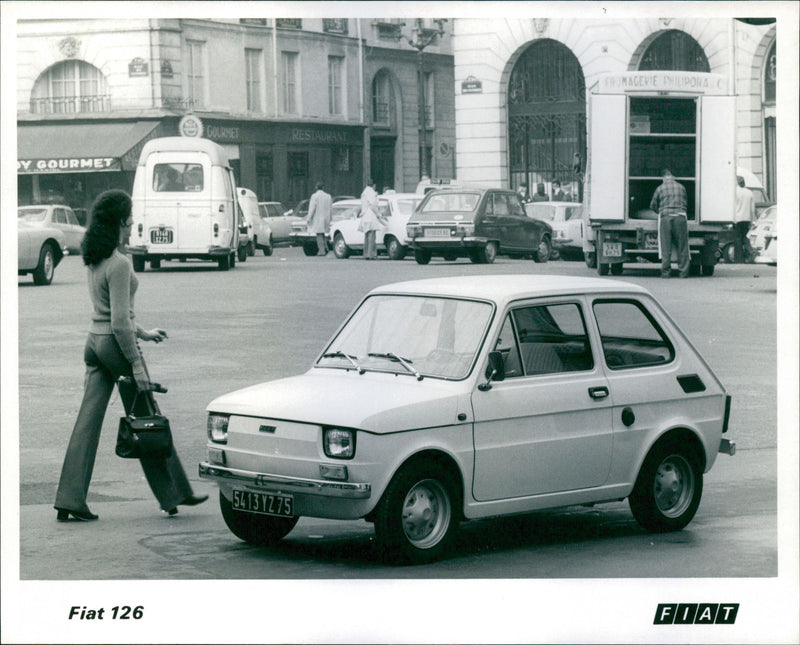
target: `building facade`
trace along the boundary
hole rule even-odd
[[[368,177],[399,190],[414,190],[424,168],[450,178],[455,170],[453,71],[449,22],[384,19],[312,18],[218,19],[142,19],[124,20],[20,20],[17,39],[18,203],[63,202],[77,208],[87,208],[100,191],[110,188],[131,188],[139,152],[147,139],[163,136],[204,136],[224,146],[241,186],[253,189],[262,201],[283,201],[288,207],[309,196],[318,180],[333,194],[359,195]],[[430,40],[421,54],[412,44]]]
[[[603,124],[588,124],[588,95],[602,74],[639,70],[676,70],[717,73],[726,78],[730,94],[736,96],[736,135],[737,165],[750,170],[761,180],[771,200],[777,200],[775,118],[776,29],[774,20],[743,20],[705,17],[701,18],[650,18],[615,20],[553,19],[458,19],[454,21],[453,44],[456,90],[456,136],[459,147],[456,176],[465,181],[483,181],[516,188],[524,183],[531,193],[539,182],[549,187],[556,178],[576,199],[581,199],[592,162],[602,163],[602,151],[587,150],[587,128]]]

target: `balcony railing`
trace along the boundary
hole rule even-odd
[[[108,112],[111,108],[111,104],[110,95],[94,95],[96,96],[72,97],[42,98],[35,98],[30,100],[30,108],[32,113],[37,114],[62,114]]]

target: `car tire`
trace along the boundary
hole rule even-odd
[[[316,241],[312,242],[307,242],[303,243],[303,249],[305,256],[312,257],[317,255],[319,251],[317,246]]]
[[[451,545],[458,527],[458,497],[452,483],[438,464],[426,460],[404,466],[389,483],[378,507],[375,519],[376,540],[384,562],[394,564],[419,564],[432,561],[440,557]]]
[[[544,234],[541,239],[533,256],[534,261],[538,263],[545,263],[551,258],[552,252],[552,245],[550,237]]]
[[[337,232],[334,237],[333,248],[334,255],[338,259],[346,259],[350,256],[351,252],[350,248],[347,245],[342,235]]]
[[[160,269],[161,267],[161,259],[154,259],[150,261],[150,265],[151,269]]]
[[[597,266],[597,270],[599,275],[604,276],[608,275],[610,270],[610,264],[606,263],[598,263]]]
[[[32,272],[34,284],[38,286],[45,286],[51,284],[54,274],[56,263],[56,255],[52,244],[48,242],[43,245],[40,251],[39,260],[37,266]]]
[[[710,277],[714,275],[715,269],[715,265],[711,264],[705,264],[701,266],[702,276]]]
[[[595,252],[586,252],[584,255],[585,265],[586,263],[587,268],[593,269],[597,268],[597,257]]]
[[[248,255],[248,246],[240,246],[237,250],[237,254],[239,262],[246,262]]]
[[[254,240],[249,242],[247,246],[247,254],[250,258],[251,257],[255,255],[255,250],[256,246],[257,238]]]
[[[224,271],[228,271],[231,267],[231,259],[229,255],[225,255],[219,257],[217,261],[219,270]]]
[[[432,255],[431,251],[425,249],[421,249],[417,248],[419,249],[414,249],[414,257],[417,263],[421,265],[425,265],[429,263],[431,259]]]
[[[493,242],[488,242],[481,250],[480,256],[481,258],[481,263],[488,264],[494,263],[497,253],[497,243]]]
[[[388,256],[392,260],[403,260],[406,254],[406,247],[399,242],[396,237],[390,236],[387,240],[385,244]]]
[[[736,263],[736,245],[733,243],[728,243],[722,248],[721,255],[723,260],[727,263]]]
[[[273,247],[272,238],[270,237],[266,246],[262,247],[262,251],[265,257],[266,256],[271,256],[273,253]]]
[[[145,258],[141,256],[135,255],[132,258],[132,263],[134,271],[138,273],[145,271]]]
[[[476,249],[470,249],[468,254],[469,258],[472,263],[478,264],[482,263],[482,256],[480,250]]]
[[[685,527],[695,515],[701,499],[703,486],[703,473],[696,453],[679,442],[667,440],[657,443],[648,454],[644,461],[629,499],[629,504],[634,517],[642,527],[651,532],[666,532],[679,530]]]
[[[219,496],[220,507],[224,521],[233,534],[247,543],[257,546],[268,546],[276,544],[290,532],[298,522],[299,517],[284,518],[252,513],[233,509],[231,502],[220,491]]]
[[[610,271],[611,275],[618,276],[623,275],[624,267],[623,263],[614,263],[610,265]]]

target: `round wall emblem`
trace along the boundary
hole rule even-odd
[[[81,45],[80,41],[74,37],[67,37],[58,42],[58,47],[63,56],[67,58],[73,58],[77,56]]]
[[[179,123],[178,129],[181,136],[190,137],[202,137],[203,133],[203,124],[201,119],[194,115],[191,114],[183,116]]]

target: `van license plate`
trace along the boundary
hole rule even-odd
[[[232,494],[232,505],[234,509],[244,511],[274,516],[285,517],[293,517],[293,496],[274,493],[267,493],[233,489]]]
[[[658,249],[658,238],[657,234],[653,233],[649,233],[645,235],[645,249]]]
[[[622,244],[619,242],[603,242],[603,256],[608,257],[622,257]]]
[[[152,244],[171,244],[173,241],[173,233],[171,229],[156,229],[151,231],[150,235]]]

